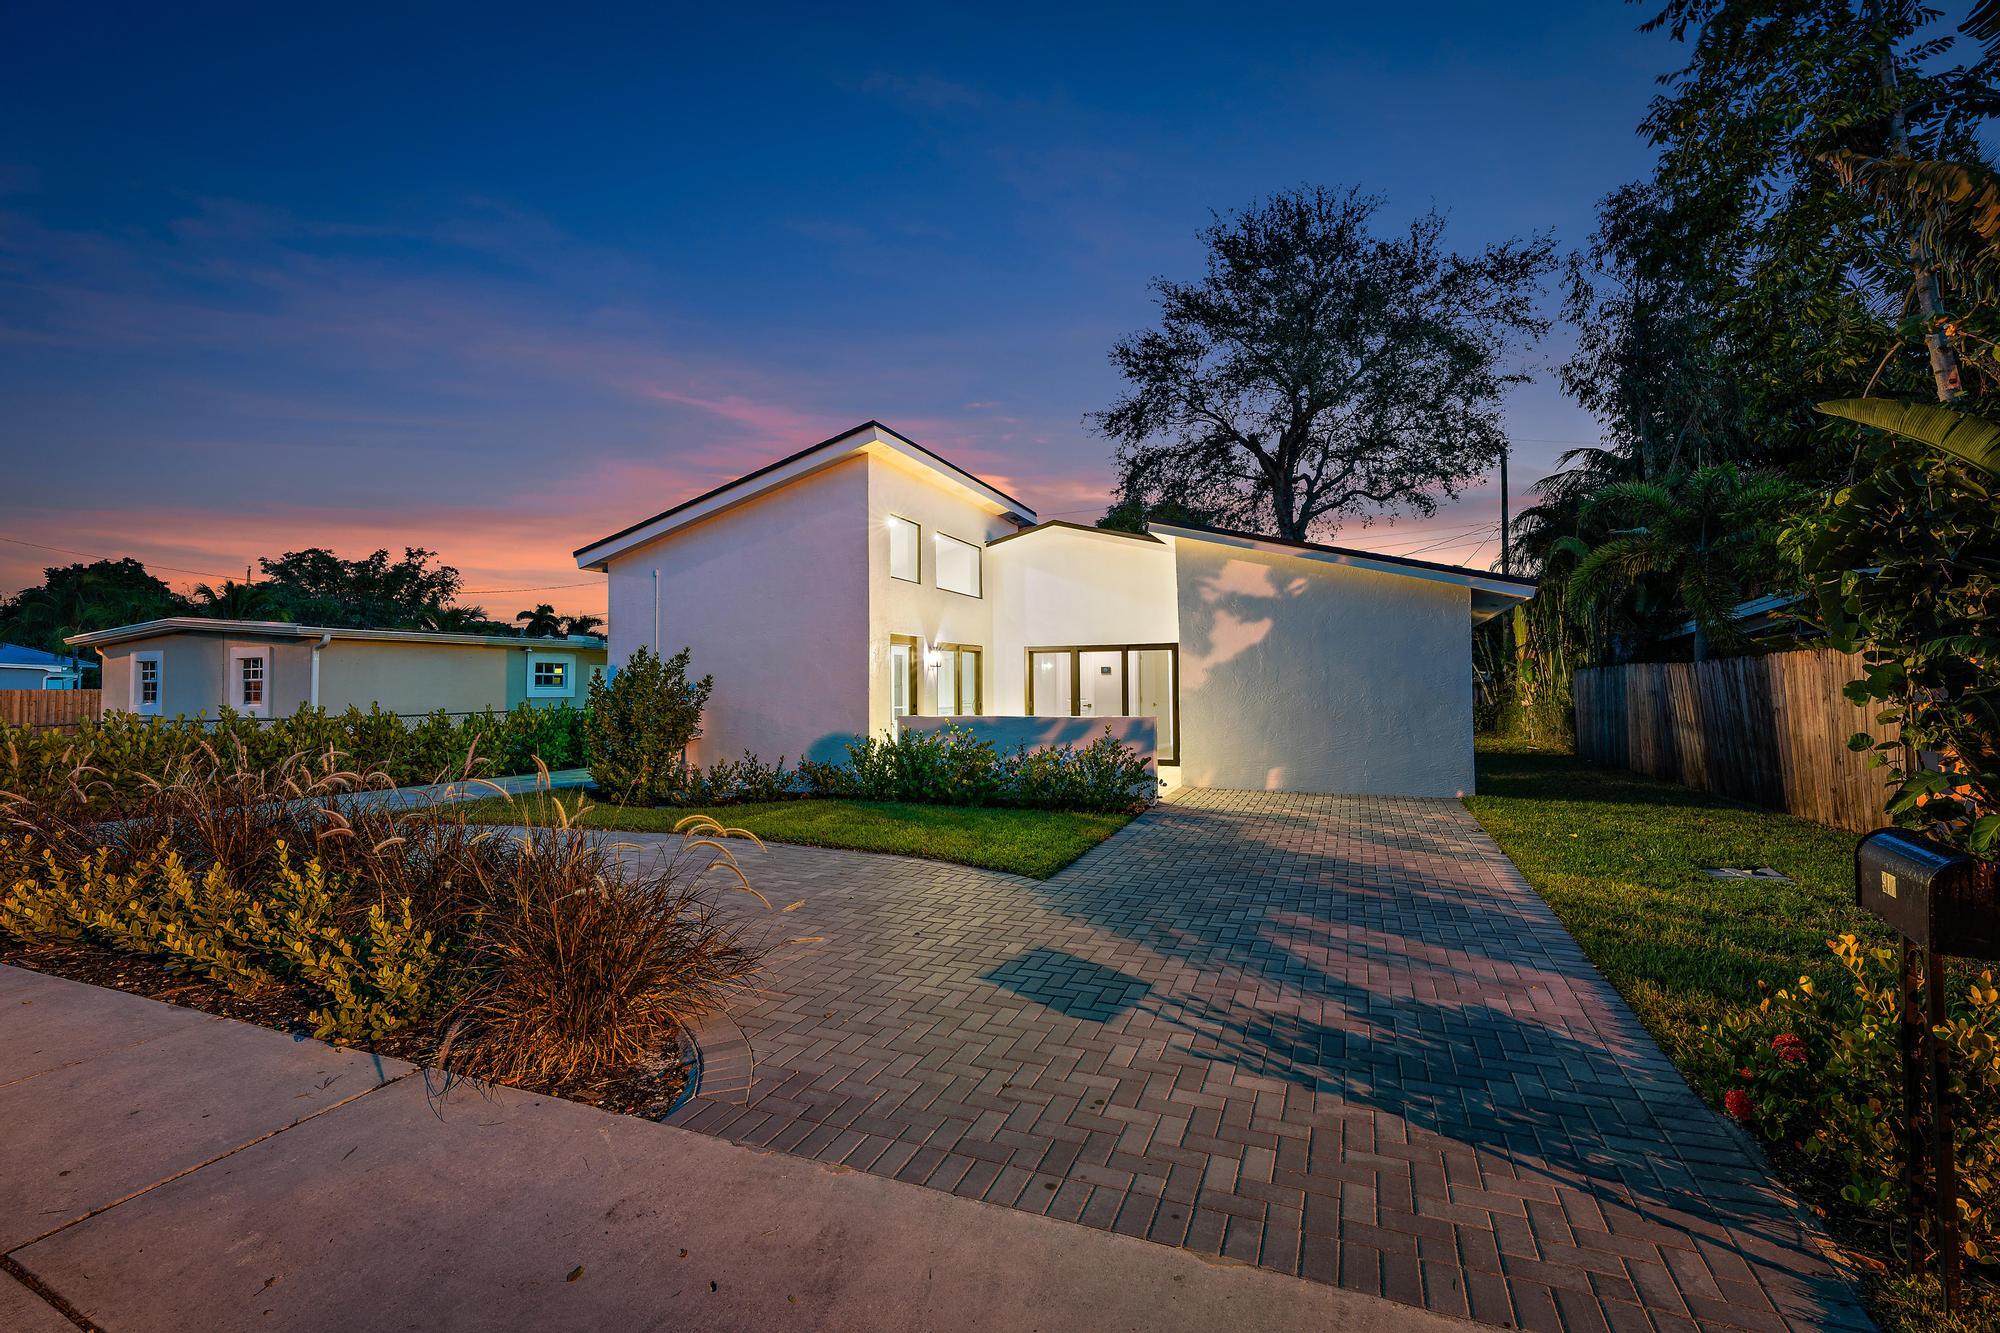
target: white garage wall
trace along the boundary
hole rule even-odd
[[[692,757],[703,763],[751,751],[764,760],[844,757],[846,743],[869,726],[868,675],[869,461],[859,455],[613,559],[608,568],[610,660],[619,665],[642,643],[670,655],[684,646],[692,648],[691,675],[714,675],[714,691]],[[654,645],[654,570],[659,571],[659,634]]]
[[[1447,797],[1473,788],[1472,683],[1469,592],[1463,586],[1336,565],[1297,556],[1179,538],[1175,544],[1182,679],[1182,778],[1189,786]]]

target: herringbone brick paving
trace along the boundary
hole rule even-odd
[[[755,884],[777,903],[805,899],[783,927],[818,942],[781,946],[730,1017],[748,1043],[749,1070],[718,1071],[745,1056],[726,1022],[699,1034],[712,1062],[699,1093],[672,1118],[693,1129],[1058,1218],[1211,1253],[1489,1323],[1534,1329],[1865,1328],[1850,1288],[1832,1273],[1748,1142],[1702,1105],[1542,902],[1457,802],[1197,790],[1156,809],[1047,883],[907,858],[778,846],[742,858]]]

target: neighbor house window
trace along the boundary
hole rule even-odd
[[[568,657],[535,655],[530,658],[529,695],[539,697],[566,697],[572,694],[571,686],[573,659]]]
[[[229,683],[227,701],[232,710],[248,716],[268,717],[269,675],[270,660],[264,650],[236,650],[229,655]]]
[[[143,714],[158,714],[161,710],[163,677],[161,655],[157,652],[134,654],[133,661],[133,711]]]
[[[889,574],[895,579],[912,582],[921,582],[920,554],[921,527],[908,519],[892,515],[887,518],[889,537]]]
[[[981,597],[981,548],[941,533],[936,535],[935,565],[937,586],[941,589],[974,597]]]
[[[954,644],[938,644],[939,658],[937,685],[937,716],[961,716],[976,715],[981,712],[982,654],[980,648]]]
[[[1178,764],[1178,648],[1175,644],[1086,646],[1030,649],[1028,653],[1027,710],[1033,716],[1138,716],[1154,718],[1157,726],[1158,763]]]
[[[889,651],[889,680],[892,717],[898,718],[914,714],[917,710],[917,666],[920,650],[920,642],[915,636],[891,635]]]

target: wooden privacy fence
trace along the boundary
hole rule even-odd
[[[32,690],[10,689],[0,691],[0,723],[14,726],[71,727],[82,721],[100,719],[103,709],[102,690]]]
[[[1692,663],[1639,664],[1579,670],[1573,681],[1578,753],[1582,757],[1845,829],[1863,831],[1883,826],[1887,786],[1884,770],[1867,766],[1868,755],[1848,750],[1848,738],[1861,730],[1883,740],[1898,734],[1844,699],[1842,687],[1863,675],[1860,656],[1819,649]]]

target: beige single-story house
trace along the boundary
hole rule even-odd
[[[1532,596],[1529,580],[1358,550],[1177,524],[1133,534],[1040,519],[1021,501],[878,422],[867,422],[578,549],[578,566],[607,573],[611,661],[620,664],[642,644],[666,655],[688,646],[694,671],[716,682],[693,757],[839,758],[853,737],[893,733],[907,717],[951,717],[1006,744],[1102,729],[1149,740],[1164,784],[1301,791],[1446,796],[1473,788],[1473,625]]]
[[[101,658],[104,708],[146,715],[217,715],[222,707],[255,717],[285,717],[310,704],[334,712],[374,706],[397,714],[418,715],[441,709],[454,713],[585,704],[588,680],[606,669],[607,645],[599,636],[549,638],[324,627],[275,622],[174,617],[76,635],[66,640],[71,647],[94,650]]]

